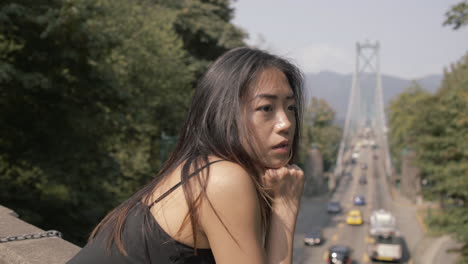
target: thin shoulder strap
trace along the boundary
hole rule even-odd
[[[187,178],[182,180],[178,183],[176,184],[158,198],[149,205],[148,206],[148,207],[150,210],[152,206],[162,200],[166,197],[176,189],[180,186],[184,184],[186,182],[191,178],[210,165],[224,160],[215,160],[217,161],[210,162],[201,167],[188,176]]]

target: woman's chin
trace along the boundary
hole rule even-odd
[[[265,167],[269,168],[270,169],[278,169],[287,165],[289,161],[290,160],[283,159],[281,160],[273,160],[266,162]]]

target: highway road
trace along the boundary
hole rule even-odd
[[[347,245],[353,249],[353,264],[360,264],[372,263],[368,255],[368,245],[373,242],[369,234],[369,218],[372,211],[383,208],[397,215],[397,223],[401,224],[398,218],[399,213],[398,204],[394,204],[391,198],[390,189],[384,174],[382,160],[372,158],[376,154],[379,158],[380,149],[372,149],[368,147],[361,150],[357,165],[350,165],[346,168],[346,172],[351,172],[351,176],[343,176],[336,190],[332,196],[325,196],[310,198],[303,198],[296,228],[295,237],[294,264],[326,263],[327,249],[334,244]],[[324,244],[317,246],[305,246],[303,240],[306,234],[317,228],[322,230],[325,240]],[[364,225],[354,226],[347,225],[345,220],[347,212],[352,209],[358,209],[363,213]],[[327,214],[326,205],[328,201],[339,201],[343,208],[342,213],[334,215]],[[405,239],[405,235],[402,231],[404,254],[404,263],[411,263],[410,253]],[[365,195],[367,204],[363,206],[357,206],[353,204],[354,195]],[[359,178],[362,174],[367,176],[367,184],[359,184]],[[404,224],[411,222],[410,227],[417,219],[405,219]],[[363,168],[362,164],[366,164],[368,168]],[[399,226],[401,230],[408,230],[408,227],[403,229]]]

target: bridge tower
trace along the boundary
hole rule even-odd
[[[349,162],[352,154],[352,147],[360,136],[365,136],[362,134],[371,131],[376,142],[384,154],[384,160],[386,176],[391,176],[391,165],[387,139],[387,129],[384,108],[382,85],[380,69],[380,61],[379,54],[380,46],[378,42],[372,43],[367,41],[364,43],[356,43],[356,56],[355,67],[352,81],[351,92],[349,99],[344,131],[339,150],[336,167],[334,172],[335,180],[343,175],[345,163]],[[372,82],[372,85],[364,85]],[[334,187],[332,182],[330,187]]]

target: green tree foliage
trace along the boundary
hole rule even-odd
[[[83,14],[76,6],[62,6],[61,1],[21,3],[9,1],[3,1],[1,7],[1,24],[2,46],[7,48],[1,51],[0,81],[1,93],[0,113],[2,122],[0,133],[0,154],[1,200],[3,204],[15,209],[26,219],[34,223],[46,223],[59,229],[68,224],[76,224],[84,213],[94,215],[108,205],[104,203],[93,204],[99,200],[110,201],[114,199],[104,185],[112,186],[109,181],[120,176],[118,164],[114,158],[106,152],[101,143],[114,127],[104,109],[119,109],[124,103],[124,99],[118,92],[115,86],[107,85],[109,76],[100,73],[96,68],[96,62],[106,57],[113,44],[109,41],[94,42],[92,38],[99,38],[99,34],[83,23]],[[85,194],[82,190],[88,190],[91,196],[83,199]],[[78,224],[76,231],[85,233]],[[90,217],[84,217],[84,223]],[[84,211],[74,211],[79,208]],[[97,46],[91,49],[92,44]]]
[[[456,235],[465,244],[463,253],[464,257],[462,261],[468,263],[468,183],[468,55],[463,57],[461,61],[451,67],[451,71],[446,71],[442,85],[440,89],[426,109],[421,114],[420,122],[415,124],[415,130],[422,135],[417,139],[418,151],[418,164],[422,168],[424,175],[431,183],[424,193],[427,198],[441,201],[444,213],[440,217],[433,219],[432,223],[439,226]]]
[[[397,150],[408,145],[417,153],[415,163],[422,170],[422,176],[429,184],[423,187],[423,194],[426,199],[438,201],[442,204],[442,214],[430,219],[430,224],[436,226],[454,234],[464,243],[463,252],[464,258],[460,261],[468,263],[468,209],[467,205],[468,199],[468,55],[445,71],[443,84],[435,95],[428,95],[418,89],[411,89],[397,98],[390,106],[390,119],[392,147]],[[394,155],[398,155],[398,151],[395,151]]]
[[[159,0],[158,2],[169,8],[175,12],[176,18],[173,25],[176,32],[182,40],[184,48],[190,55],[190,63],[196,73],[196,80],[205,71],[210,63],[226,51],[233,48],[245,45],[243,39],[248,36],[244,31],[238,28],[230,22],[234,16],[234,9],[229,6],[231,1],[227,0]]]
[[[389,140],[394,166],[398,172],[401,168],[402,162],[402,156],[401,158],[402,151],[412,149],[415,138],[418,136],[412,127],[419,117],[420,109],[424,106],[431,96],[430,92],[424,91],[417,82],[413,82],[412,86],[408,88],[395,99],[390,102],[387,113],[389,113],[388,119],[390,131],[389,130],[390,135]]]
[[[468,197],[467,191],[468,173],[468,98],[468,55],[465,55],[459,63],[451,66],[450,73],[446,70],[444,73],[445,78],[440,93],[444,95],[444,102],[447,104],[451,103],[455,106],[450,110],[451,126],[446,128],[447,132],[455,136],[455,143],[451,139],[449,153],[445,152],[444,156],[445,160],[450,159],[445,168],[440,168],[441,172],[440,177],[434,176],[437,171],[437,167],[432,175],[435,179],[437,185],[443,186],[439,192],[449,198],[448,200],[451,205],[444,208],[446,212],[433,220],[432,224],[437,226],[446,228],[447,231],[455,234],[464,244],[461,251],[462,255],[460,263],[468,264],[468,211],[467,207]],[[456,30],[468,24],[468,1],[464,0],[450,9],[446,14],[446,19],[443,25],[452,25],[454,30]],[[448,175],[454,178],[440,179]],[[454,108],[458,108],[459,112],[458,114],[454,112]],[[450,186],[456,186],[452,190]]]
[[[468,24],[468,1],[466,0],[465,0],[451,7],[449,11],[446,12],[446,19],[443,24],[444,25],[452,26],[454,30],[456,30]]]
[[[162,163],[159,153],[162,133],[176,135],[185,117],[189,99],[200,70],[222,52],[237,45],[243,45],[244,34],[229,23],[233,11],[225,1],[76,0],[72,1],[52,0],[8,0],[0,2],[0,203],[17,211],[22,218],[44,229],[57,229],[63,232],[66,239],[82,245],[93,226],[112,208],[149,180]],[[191,5],[198,5],[198,10],[189,19],[183,15]],[[196,43],[204,43],[203,54],[196,54],[192,49]],[[212,40],[207,42],[203,32],[210,32]]]
[[[324,162],[324,171],[330,170],[335,163],[342,133],[342,129],[334,124],[335,118],[335,112],[325,100],[313,97],[304,114],[304,123],[302,135],[300,159],[303,161],[305,158],[307,148],[316,147],[321,151]]]

